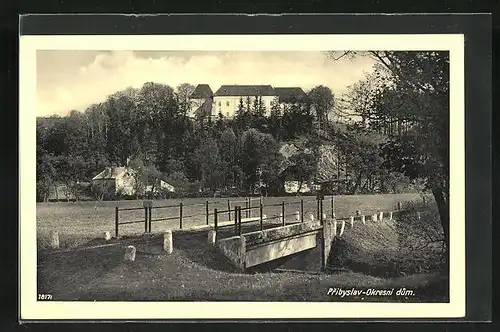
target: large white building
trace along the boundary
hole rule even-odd
[[[245,109],[249,106],[253,110],[256,97],[260,101],[266,116],[270,115],[273,100],[278,102],[283,110],[287,105],[295,102],[304,100],[306,96],[305,92],[299,87],[295,87],[275,88],[270,85],[222,85],[212,96],[210,87],[205,84],[201,84],[196,87],[191,96],[192,106],[191,116],[202,115],[218,116],[220,114],[227,118],[231,118],[235,116],[241,100]]]
[[[255,99],[260,97],[265,110],[266,115],[270,114],[271,107],[271,103],[277,96],[272,86],[270,85],[222,85],[215,93],[213,99],[213,110],[215,111],[215,115],[221,114],[225,117],[231,118],[235,116],[237,110],[241,99],[245,108],[248,101],[250,101],[250,107],[253,107]]]

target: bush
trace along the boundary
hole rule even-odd
[[[413,202],[405,205],[399,215],[395,215],[392,221],[386,220],[375,222],[368,221],[365,225],[355,224],[354,228],[347,228],[342,237],[338,236],[334,238],[331,251],[327,263],[331,271],[346,270],[382,277],[395,277],[413,274],[431,273],[443,270],[445,262],[442,231],[440,225],[438,212],[433,205]]]

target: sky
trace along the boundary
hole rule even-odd
[[[166,84],[174,88],[182,83],[199,84],[209,84],[214,93],[221,85],[232,84],[269,84],[275,87],[301,87],[306,91],[318,85],[328,86],[336,96],[340,96],[348,86],[364,78],[364,72],[371,72],[374,61],[367,57],[359,57],[352,59],[345,58],[335,61],[327,57],[321,52],[290,51],[262,52],[254,51],[218,52],[146,51],[130,51],[45,50],[37,52],[37,116],[66,115],[72,110],[83,110],[92,104],[102,102],[111,94],[129,87],[140,88],[146,81]]]

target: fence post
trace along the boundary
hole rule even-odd
[[[182,218],[183,220],[183,204],[181,201],[179,204],[179,224],[181,230],[182,228],[183,222]]]
[[[242,232],[242,228],[241,207],[239,207],[238,210],[238,235],[240,235],[241,237]]]
[[[263,228],[263,208],[262,199],[260,199],[259,213],[260,219],[260,229],[262,232]]]
[[[144,207],[145,217],[144,223],[145,227],[145,233],[147,233],[148,229],[148,209],[146,206]]]
[[[115,207],[115,237],[118,238],[119,232],[119,207]]]
[[[149,225],[149,233],[151,233],[152,229],[152,206],[150,206],[148,207],[149,213],[148,218],[149,220],[148,219]]]
[[[300,203],[301,203],[300,206],[301,211],[300,212],[300,219],[301,217],[300,221],[303,222],[304,222],[304,205],[303,198]]]
[[[332,219],[335,218],[334,205],[334,196],[332,196],[331,199],[331,215]]]
[[[228,212],[228,221],[231,221],[231,210],[230,201],[228,198],[227,202]]]
[[[214,210],[214,227],[216,232],[217,232],[218,226],[218,215],[216,207]]]
[[[282,201],[282,226],[285,226],[285,203],[286,202]]]
[[[246,214],[247,218],[250,218],[251,216],[251,197],[250,197],[246,200],[248,200],[247,212]]]
[[[206,204],[206,225],[209,225],[209,203],[207,199]]]
[[[323,208],[323,200],[321,200],[320,203],[320,223],[322,226],[324,221]]]
[[[238,229],[238,212],[239,208],[240,207],[236,206],[234,208],[234,230],[236,236]]]

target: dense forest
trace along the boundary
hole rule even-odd
[[[324,188],[336,193],[391,192],[405,189],[410,181],[381,167],[383,162],[378,145],[385,135],[364,132],[339,120],[328,120],[327,114],[333,112],[334,96],[328,88],[319,85],[308,93],[309,98],[289,104],[283,111],[277,101],[273,102],[270,116],[265,116],[258,97],[253,104],[241,99],[235,118],[227,119],[222,116],[192,119],[186,116],[190,101],[185,95],[194,88],[186,83],[174,89],[163,84],[147,83],[139,89],[128,89],[109,96],[105,102],[88,107],[84,112],[73,111],[66,117],[39,118],[37,122],[37,185],[39,200],[46,200],[53,186],[62,184],[77,198],[84,194],[83,184],[108,166],[123,166],[127,164],[136,169],[140,169],[143,183],[160,177],[175,187],[178,195],[196,195],[202,192],[231,191],[235,194],[250,194],[261,188],[268,195],[283,194],[283,182],[286,178],[303,182],[318,181],[318,174],[330,181],[324,181]],[[317,168],[322,157],[320,146],[329,144],[335,146],[329,171]],[[299,148],[299,152],[291,156],[282,155],[279,148],[288,143]]]
[[[187,114],[192,105],[189,96],[195,86],[183,84],[175,88],[161,84],[148,82],[138,89],[129,88],[111,95],[103,102],[91,105],[82,112],[73,110],[66,116],[55,116],[37,119],[37,200],[47,200],[54,187],[62,184],[76,197],[80,197],[85,183],[108,166],[129,166],[140,171],[142,183],[161,178],[176,187],[178,195],[196,195],[202,192],[229,191],[235,194],[250,194],[260,190],[269,195],[283,194],[283,180],[290,179],[305,182],[321,183],[323,191],[338,194],[373,193],[386,193],[417,189],[433,180],[428,168],[446,166],[426,155],[421,166],[422,155],[440,153],[439,146],[418,146],[429,132],[442,125],[443,117],[434,117],[424,108],[432,98],[442,102],[435,95],[438,90],[425,86],[431,83],[445,90],[447,56],[434,52],[370,52],[381,59],[372,72],[359,82],[349,87],[343,96],[335,96],[326,86],[318,86],[308,91],[307,98],[290,103],[283,110],[276,99],[272,104],[270,117],[265,115],[259,98],[241,99],[234,119],[221,116],[189,118]],[[283,145],[298,146],[298,152],[290,156],[280,153]],[[443,71],[429,78],[437,68]],[[444,173],[439,168],[437,177]],[[325,155],[325,146],[331,148]],[[321,163],[326,158],[331,162]]]

